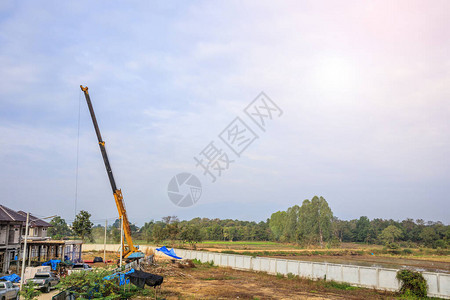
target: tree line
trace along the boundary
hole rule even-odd
[[[189,220],[180,220],[175,216],[167,216],[158,221],[152,220],[140,227],[130,224],[133,239],[143,242],[152,243],[162,243],[163,241],[182,242],[194,244],[204,240],[227,241],[274,241],[299,244],[304,246],[317,245],[324,247],[335,247],[344,242],[353,242],[371,244],[398,244],[406,247],[423,246],[435,248],[448,248],[450,239],[450,226],[445,225],[441,222],[426,222],[421,219],[415,220],[409,218],[402,221],[389,220],[377,218],[371,220],[365,216],[351,220],[341,220],[334,215],[326,200],[322,197],[315,196],[310,200],[304,200],[300,206],[295,205],[284,211],[275,212],[265,221],[260,222],[223,219],[196,218]],[[70,236],[77,236],[87,241],[103,242],[105,227],[99,224],[94,226],[90,220],[90,214],[85,211],[80,211],[71,227],[63,219],[56,216],[51,222],[52,226],[47,233],[54,238],[60,238]],[[107,235],[108,241],[118,243],[120,239],[120,223],[118,218],[113,224],[107,227]]]

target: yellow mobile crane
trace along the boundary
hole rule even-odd
[[[144,254],[137,249],[133,244],[131,235],[131,231],[125,207],[121,190],[117,188],[107,154],[104,142],[101,135],[93,108],[88,91],[88,86],[84,87],[80,85],[81,89],[84,93],[86,100],[97,136],[101,153],[102,155],[113,193],[118,211],[123,223],[123,229],[127,246],[123,241],[121,246],[123,250],[122,258],[127,259],[135,259],[144,257]]]

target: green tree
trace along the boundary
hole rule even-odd
[[[287,213],[284,211],[279,211],[272,214],[270,219],[269,222],[269,226],[272,232],[275,239],[275,240],[279,241],[282,236],[284,229],[286,225],[286,217]]]
[[[81,237],[82,241],[88,238],[91,238],[92,228],[93,228],[93,224],[90,220],[91,214],[86,211],[82,210],[79,214],[77,214],[75,219],[73,223],[72,224],[72,229],[77,236]]]
[[[419,236],[423,243],[428,247],[432,247],[434,242],[439,239],[439,236],[434,228],[430,226],[426,226],[422,231]]]
[[[211,240],[223,240],[223,231],[222,227],[218,224],[217,223],[210,226],[206,227],[206,239]]]
[[[104,239],[104,237],[105,227],[100,225],[101,224],[98,224],[92,228],[92,235],[91,233],[92,238],[95,242],[99,242],[103,243]]]
[[[48,234],[51,238],[56,239],[61,239],[68,236],[72,235],[72,232],[64,219],[63,219],[59,216],[55,216],[49,223],[53,226],[48,229]]]
[[[229,227],[224,227],[223,231],[224,239],[231,241],[233,241],[237,240],[238,236],[238,232],[236,226],[227,226]]]
[[[194,248],[195,248],[195,244],[201,241],[202,239],[200,232],[200,227],[194,224],[190,224],[186,226],[183,226],[179,234],[180,239],[185,242],[189,243]]]
[[[370,238],[370,231],[371,227],[370,220],[365,216],[361,216],[359,220],[356,223],[356,228],[355,237],[357,242],[368,242]]]
[[[340,241],[338,242],[342,242],[343,240],[344,230],[345,232],[347,222],[339,219],[337,217],[333,217],[332,224],[333,235]]]
[[[402,236],[402,230],[397,227],[393,225],[390,225],[384,229],[381,233],[378,238],[383,241],[387,243],[393,243]]]
[[[325,242],[331,240],[332,234],[332,226],[333,214],[326,200],[322,197],[314,196],[311,201],[307,200],[304,200],[299,210],[299,238],[302,243],[311,244],[320,244],[322,248]]]
[[[110,234],[111,238],[112,239],[114,243],[120,243],[121,239],[121,235],[120,237],[121,232],[120,229],[116,228],[117,227],[112,226],[110,230]]]
[[[148,242],[150,242],[152,239],[152,233],[154,225],[155,224],[153,220],[151,220],[151,221],[147,223],[147,221],[141,229],[140,232],[141,230],[144,239]]]
[[[167,238],[167,234],[165,230],[164,231],[165,224],[161,222],[157,222],[153,227],[152,234],[153,235],[152,237],[155,242],[158,243],[166,239]]]
[[[298,237],[299,211],[300,207],[298,205],[294,205],[294,206],[289,208],[286,212],[286,218],[285,218],[283,231],[282,240],[290,242],[296,242],[298,241]]]

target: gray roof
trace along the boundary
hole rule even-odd
[[[29,226],[32,227],[52,227],[52,225],[51,224],[36,217],[31,214],[29,216]],[[18,211],[17,213],[21,215],[25,218],[25,223],[26,221],[26,217],[27,213],[22,211]]]
[[[2,205],[0,205],[0,221],[19,222],[26,222],[26,215],[25,217],[17,212],[13,210]]]

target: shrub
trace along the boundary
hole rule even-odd
[[[396,250],[400,248],[398,244],[394,243],[386,243],[386,248],[392,250]]]
[[[214,261],[210,260],[212,261],[208,261],[204,263],[203,264],[200,260],[196,259],[193,259],[192,262],[196,265],[198,265],[206,267],[213,267],[214,265]]]
[[[70,289],[73,294],[78,298],[93,299],[93,298],[122,299],[128,299],[139,294],[148,292],[148,290],[143,290],[131,284],[126,286],[126,288],[118,285],[118,278],[107,280],[103,280],[104,277],[113,273],[109,270],[94,269],[92,272],[75,272],[67,276],[62,278],[58,286],[59,290],[65,290]]]
[[[411,254],[414,252],[410,249],[406,248],[407,249],[403,249],[402,253],[403,251],[403,254],[409,255],[407,254]]]
[[[445,241],[441,239],[436,241],[433,244],[434,247],[432,248],[436,248],[439,249],[439,248],[443,249],[447,248],[447,245]]]
[[[26,284],[25,284],[23,289],[24,290],[20,291],[20,297],[21,295],[24,299],[29,300],[35,299],[42,293],[37,289],[35,287],[36,283],[30,282]]]
[[[325,281],[327,282],[323,282],[323,284],[325,287],[338,289],[343,290],[355,290],[359,288],[357,287],[351,286],[350,284],[344,283],[340,283],[333,281]]]
[[[396,278],[401,281],[401,287],[400,292],[406,295],[413,295],[419,297],[426,297],[428,288],[427,283],[422,274],[418,272],[407,270],[401,270],[397,272]]]
[[[295,276],[294,274],[290,272],[287,274],[287,278],[289,279],[293,279],[296,278],[296,274]]]

